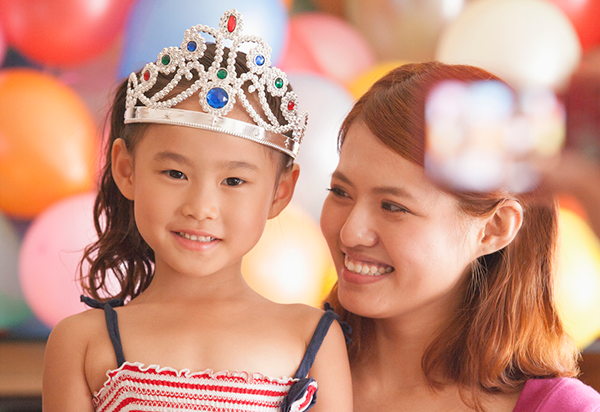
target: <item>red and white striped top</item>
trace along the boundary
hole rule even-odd
[[[149,411],[216,411],[221,412],[280,411],[280,405],[294,382],[299,380],[294,378],[273,378],[256,373],[252,374],[244,372],[214,372],[210,370],[190,374],[188,370],[177,371],[171,368],[161,368],[155,365],[146,367],[140,363],[125,362],[120,368],[107,372],[108,379],[93,398],[94,409],[99,412],[128,411],[144,412]],[[298,401],[295,410],[305,410]],[[316,384],[307,392],[315,393]]]

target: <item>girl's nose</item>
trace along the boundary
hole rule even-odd
[[[214,220],[219,216],[218,197],[217,191],[205,186],[203,187],[199,185],[198,186],[191,188],[186,197],[182,208],[182,212],[185,216],[193,218],[197,220],[203,220],[207,219]]]

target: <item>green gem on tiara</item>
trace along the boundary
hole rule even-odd
[[[217,77],[220,79],[225,79],[227,77],[228,73],[226,69],[225,69],[222,68],[217,71]]]
[[[274,83],[277,88],[280,89],[283,87],[284,83],[283,79],[281,78],[277,78]]]
[[[171,57],[167,54],[166,54],[162,56],[161,61],[163,65],[168,66],[171,61]]]

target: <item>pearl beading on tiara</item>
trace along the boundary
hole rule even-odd
[[[283,71],[271,65],[271,48],[261,37],[252,35],[242,35],[243,22],[241,14],[233,8],[223,14],[217,29],[202,25],[196,25],[185,31],[183,41],[179,47],[164,48],[154,62],[147,63],[139,74],[133,73],[129,75],[126,100],[125,123],[155,123],[179,125],[221,132],[249,139],[281,151],[295,158],[306,129],[308,113],[298,111],[298,96],[288,89],[288,79]],[[234,67],[239,46],[246,43],[255,44],[246,55],[246,61],[249,71],[238,76]],[[198,60],[203,56],[207,46],[201,32],[210,35],[215,38],[215,57],[210,66],[206,67]],[[224,118],[234,107],[237,99],[255,123],[255,125],[237,120]],[[203,112],[171,108],[197,93]],[[281,98],[280,110],[287,123],[281,125],[267,103],[267,93]],[[155,85],[159,72],[166,75],[175,74],[169,83],[161,90],[149,97],[145,94]],[[192,81],[194,71],[199,78],[182,92],[165,100],[184,77]],[[244,87],[257,99],[266,120],[257,112],[248,99]],[[222,67],[226,39],[231,41],[226,66]],[[241,127],[236,123],[243,123],[253,127]],[[135,106],[139,100],[144,106]],[[283,134],[291,131],[291,137]]]

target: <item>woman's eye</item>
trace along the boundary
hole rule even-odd
[[[229,177],[231,178],[226,178],[224,181],[225,185],[234,187],[242,184],[246,182],[245,181],[239,178],[233,177]]]
[[[396,212],[409,213],[408,209],[405,208],[394,203],[386,202],[382,202],[382,208],[385,210],[392,212]]]
[[[186,178],[185,174],[177,170],[169,170],[165,172],[168,176],[174,179],[178,179],[179,180],[184,179]]]
[[[328,189],[328,191],[329,191],[335,195],[337,197],[342,197],[340,198],[347,197],[348,197],[348,194],[342,189],[338,187],[334,186]]]

